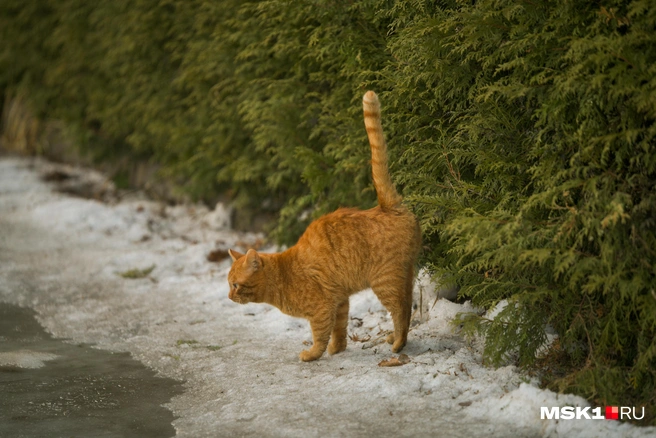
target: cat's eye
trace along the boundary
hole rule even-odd
[[[233,283],[232,285],[234,289],[237,289],[239,285],[237,283]]]

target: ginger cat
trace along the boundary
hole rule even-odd
[[[228,275],[230,287],[229,298],[238,303],[269,303],[289,315],[309,319],[313,337],[313,347],[300,353],[301,361],[311,361],[320,358],[326,349],[331,355],[344,351],[346,347],[350,295],[370,287],[392,315],[395,332],[387,337],[393,352],[399,352],[406,344],[411,316],[414,269],[421,242],[420,230],[414,215],[401,204],[401,198],[392,183],[388,169],[387,149],[381,124],[379,100],[373,91],[369,91],[363,96],[364,120],[371,148],[373,178],[379,206],[365,211],[343,207],[312,222],[295,245],[282,253],[266,254],[250,249],[245,255],[233,250],[228,250],[234,262]]]

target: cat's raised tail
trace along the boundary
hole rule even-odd
[[[387,146],[384,138],[381,120],[380,102],[375,92],[371,91],[367,91],[363,98],[364,119],[367,133],[371,148],[372,160],[371,158],[373,181],[377,193],[378,203],[381,208],[391,208],[400,206],[402,199],[396,190],[391,180],[388,165]]]

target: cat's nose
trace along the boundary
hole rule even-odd
[[[235,292],[237,292],[233,289],[232,288],[229,292],[229,299],[232,299],[230,300],[235,301]]]

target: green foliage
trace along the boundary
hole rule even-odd
[[[87,150],[99,159],[125,155],[158,163],[163,176],[194,197],[209,200],[228,191],[239,210],[266,210],[280,213],[272,234],[281,242],[292,243],[311,219],[341,206],[369,207],[375,204],[360,99],[367,88],[380,92],[394,178],[422,225],[425,248],[421,262],[441,278],[460,287],[460,295],[489,310],[505,299],[509,304],[493,319],[469,315],[464,327],[486,333],[485,357],[496,365],[512,359],[530,367],[544,342],[544,325],[553,326],[560,339],[549,354],[560,361],[562,372],[545,379],[554,388],[578,393],[601,404],[656,404],[655,178],[656,92],[656,11],[648,1],[561,2],[492,0],[468,1],[298,0],[241,1],[101,0],[96,2],[37,0],[27,3],[7,0],[0,5],[0,63],[0,91],[27,91],[40,115],[65,120]]]
[[[551,3],[478,2],[416,15],[416,22],[402,24],[407,35],[421,35],[428,43],[420,45],[435,58],[432,63],[407,40],[398,39],[393,51],[416,77],[394,81],[394,95],[429,108],[397,114],[409,129],[402,163],[421,172],[399,172],[421,221],[430,250],[425,254],[426,262],[461,287],[461,295],[488,309],[506,298],[511,304],[493,320],[465,321],[486,332],[486,357],[497,364],[517,353],[521,364],[533,363],[547,322],[559,333],[559,344],[572,365],[571,373],[551,383],[605,404],[629,400],[653,405],[656,386],[656,297],[654,291],[655,152],[654,62],[656,54],[652,30],[656,18],[643,2],[595,5],[578,2]]]

